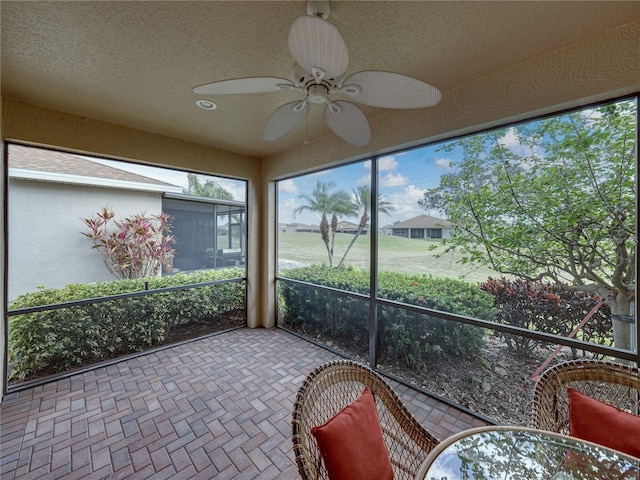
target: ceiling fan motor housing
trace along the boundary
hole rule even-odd
[[[327,87],[321,84],[316,84],[308,86],[308,98],[311,103],[320,104],[328,101],[327,99],[328,91]]]

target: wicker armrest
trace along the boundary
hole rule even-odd
[[[542,374],[535,386],[530,425],[536,428],[565,434],[569,434],[569,403],[567,393],[567,388],[572,388],[586,395],[636,415],[640,415],[640,379],[637,368],[631,366],[595,360],[578,360],[565,362],[550,368]]]
[[[321,461],[320,452],[313,436],[310,432],[312,427],[323,424],[358,397],[363,391],[365,386],[369,386],[374,396],[377,410],[396,479],[412,479],[421,463],[432,449],[439,443],[437,439],[422,427],[406,408],[390,386],[377,373],[365,366],[348,360],[341,360],[327,363],[319,367],[306,378],[299,390],[295,401],[292,419],[292,432],[293,448],[300,475],[304,479],[328,479],[327,473]]]

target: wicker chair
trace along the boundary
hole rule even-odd
[[[311,428],[323,424],[358,397],[362,392],[365,386],[369,386],[374,396],[386,446],[390,456],[396,480],[412,479],[422,462],[439,441],[421,426],[404,405],[389,385],[375,372],[366,366],[347,360],[340,360],[321,365],[306,378],[299,390],[295,401],[292,421],[293,439],[293,448],[300,475],[304,480],[313,479],[328,479],[328,474],[323,465],[318,447],[311,432]]]
[[[562,363],[550,368],[543,373],[535,385],[531,419],[531,425],[535,428],[569,435],[569,409],[567,391],[568,386],[586,395],[627,411],[640,416],[640,379],[638,369],[630,366],[595,360],[577,360]]]

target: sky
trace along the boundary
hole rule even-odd
[[[403,221],[424,214],[439,216],[439,212],[427,211],[421,208],[418,203],[426,189],[434,188],[439,185],[441,175],[452,170],[451,154],[439,151],[439,146],[427,146],[379,158],[379,191],[384,200],[394,205],[391,215],[381,215],[379,219],[380,227],[399,221]],[[342,190],[354,197],[353,191],[359,186],[370,185],[371,161],[364,161],[279,182],[278,194],[279,198],[278,223],[291,223],[318,224],[320,220],[319,214],[312,212],[304,212],[294,215],[295,208],[308,202],[299,196],[303,193],[310,194],[318,180],[335,183],[335,187],[332,191]],[[359,218],[351,218],[356,224]]]
[[[437,216],[438,212],[428,212],[420,208],[417,202],[423,195],[425,189],[438,186],[441,173],[451,171],[450,160],[444,152],[437,152],[437,145],[411,150],[394,155],[381,157],[379,161],[380,169],[379,190],[385,200],[391,202],[394,208],[391,216],[381,215],[379,221],[381,226],[408,219],[425,213]],[[355,187],[370,184],[371,161],[364,161],[279,182],[279,197],[278,222],[285,223],[319,224],[320,219],[317,213],[305,212],[294,216],[293,212],[295,208],[305,202],[300,196],[302,192],[310,192],[318,180],[335,182],[335,191],[343,190],[352,196]],[[187,184],[187,172],[101,159],[91,158],[94,161],[159,180],[185,188]],[[218,177],[198,174],[200,181],[213,180],[230,192],[235,200],[245,201],[245,182]],[[351,221],[357,222],[358,218],[352,218]]]
[[[121,162],[91,157],[91,160],[100,163],[158,180],[185,188],[188,187],[187,172],[163,168],[152,167],[125,162]],[[201,183],[211,180],[216,182],[226,190],[233,195],[233,199],[239,201],[246,201],[246,187],[244,181],[228,179],[226,178],[197,174]]]
[[[384,200],[391,203],[393,210],[390,215],[381,214],[378,220],[380,227],[413,218],[419,215],[426,214],[445,219],[443,212],[423,210],[418,203],[426,190],[438,187],[443,174],[454,171],[454,167],[462,158],[462,150],[458,147],[447,149],[443,148],[454,141],[420,147],[379,158],[379,191]],[[301,195],[311,193],[318,180],[335,183],[334,191],[344,190],[354,198],[353,191],[359,186],[370,185],[371,161],[364,161],[279,182],[278,187],[279,204],[278,213],[278,223],[297,223],[318,225],[321,217],[318,213],[305,211],[294,215],[296,208],[308,203]],[[532,157],[545,158],[546,152],[540,147],[532,147],[526,142],[520,142],[518,125],[503,130],[498,142],[513,154],[523,159]],[[600,117],[599,111],[592,108],[587,108],[579,112],[588,124]],[[360,217],[338,219],[357,223]],[[526,160],[522,162],[521,167],[527,168]]]
[[[393,210],[389,215],[381,214],[378,221],[381,227],[413,218],[419,215],[426,214],[441,218],[446,218],[441,212],[423,210],[418,203],[425,191],[439,186],[441,175],[453,171],[453,166],[462,157],[459,149],[443,150],[444,144],[436,144],[411,149],[379,158],[379,191],[384,200],[391,203]],[[371,176],[371,161],[358,162],[289,179],[278,182],[278,223],[295,223],[317,225],[320,221],[320,215],[314,212],[305,211],[294,214],[296,208],[307,203],[301,195],[311,193],[318,180],[334,183],[333,193],[342,190],[355,199],[354,191],[358,186],[369,185]],[[98,159],[93,160],[183,187],[187,187],[187,172]],[[215,181],[233,195],[234,200],[245,201],[246,187],[243,181],[197,174],[202,183],[209,179]],[[533,153],[523,151],[513,128],[507,130],[500,142],[516,154]],[[359,217],[339,218],[357,223]]]
[[[378,220],[380,227],[407,220],[423,214],[446,219],[442,212],[422,209],[418,203],[426,190],[439,187],[441,175],[453,171],[453,166],[462,159],[461,149],[455,147],[449,151],[444,150],[445,143],[419,147],[379,158],[379,191],[384,200],[394,205],[391,215],[380,215]],[[311,193],[317,181],[334,182],[335,186],[334,191],[343,190],[354,197],[353,192],[359,185],[370,185],[371,161],[365,161],[286,180],[279,182],[278,192],[280,205],[278,211],[278,223],[289,223],[318,224],[320,220],[319,214],[306,211],[294,215],[295,208],[308,203],[299,195]],[[520,142],[514,128],[508,128],[500,139],[501,144],[517,155],[543,154],[543,152],[530,152]],[[359,218],[339,218],[357,223]]]

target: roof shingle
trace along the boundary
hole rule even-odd
[[[98,163],[81,156],[50,150],[16,145],[9,145],[9,168],[14,168],[61,174],[108,179],[165,186],[175,187],[175,185],[148,177]]]

